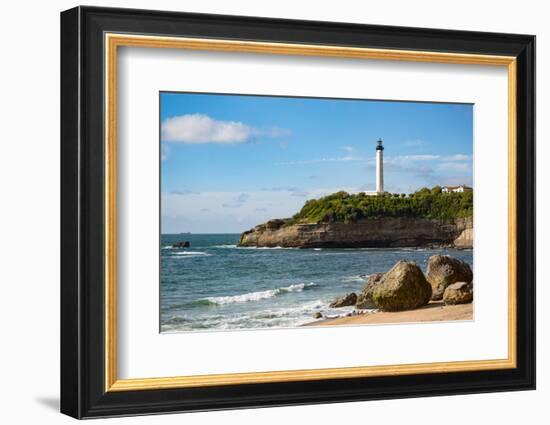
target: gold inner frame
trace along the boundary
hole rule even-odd
[[[516,287],[517,283],[516,266],[517,243],[516,214],[516,84],[516,57],[470,54],[331,46],[188,38],[168,37],[106,33],[105,38],[105,171],[105,291],[105,391],[123,391],[278,382],[415,374],[420,373],[438,373],[516,368]],[[129,379],[118,379],[116,369],[117,359],[116,286],[117,244],[116,240],[117,182],[116,178],[117,68],[117,48],[121,46],[239,52],[270,54],[314,56],[400,61],[502,66],[507,67],[508,77],[508,299],[508,357],[503,359],[353,367],[260,372]]]

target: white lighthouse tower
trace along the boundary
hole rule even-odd
[[[383,165],[383,152],[384,148],[383,146],[383,142],[380,138],[377,142],[376,151],[376,193],[381,195],[384,191]]]

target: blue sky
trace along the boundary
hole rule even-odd
[[[240,232],[271,218],[291,216],[309,199],[341,190],[352,192],[374,190],[375,180],[374,160],[376,140],[384,140],[385,190],[392,192],[407,193],[425,186],[452,184],[472,184],[473,105],[378,101],[173,93],[161,93],[161,223],[163,232],[226,233]]]

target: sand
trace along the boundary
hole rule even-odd
[[[375,324],[392,323],[435,321],[448,321],[469,320],[473,320],[473,304],[451,305],[446,306],[440,301],[436,301],[417,309],[398,312],[378,312],[347,317],[320,320],[306,324],[305,326],[322,326],[345,325]]]

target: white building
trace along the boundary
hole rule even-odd
[[[377,140],[376,155],[376,191],[379,195],[384,192],[384,187],[383,166],[383,152],[384,148],[382,144],[383,143],[381,139]]]
[[[460,185],[458,186],[443,186],[442,188],[442,192],[445,193],[461,193],[472,190],[473,189],[465,185]]]
[[[384,185],[383,162],[383,152],[384,148],[383,146],[383,142],[380,138],[377,142],[376,151],[376,191],[368,191],[364,193],[367,195],[371,195],[371,196],[383,194],[384,192]]]

